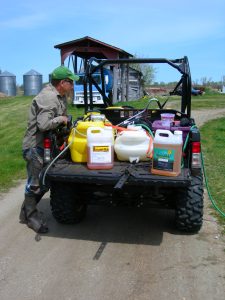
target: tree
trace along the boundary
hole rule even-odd
[[[211,78],[203,77],[201,78],[201,82],[203,86],[207,86],[210,85],[210,84],[212,80]]]
[[[153,68],[153,66],[149,64],[144,64],[139,67],[141,67],[141,71],[143,75],[144,86],[145,85],[150,85],[153,81],[155,78],[155,68]]]
[[[142,80],[144,81],[142,82],[144,86],[147,85],[149,85],[153,83],[153,81],[155,78],[156,69],[150,64],[130,64],[130,68],[131,67],[136,70],[142,73],[143,75]],[[134,58],[140,58],[135,55],[134,54]]]

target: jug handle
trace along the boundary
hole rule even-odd
[[[172,137],[173,135],[171,131],[163,129],[157,129],[156,132],[155,136],[166,137],[164,136],[168,137]]]
[[[102,127],[96,127],[92,126],[94,127],[90,127],[87,129],[87,133],[91,132],[94,133],[92,132],[100,133],[104,130],[103,129]]]

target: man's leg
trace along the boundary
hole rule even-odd
[[[19,215],[20,222],[26,224],[36,232],[41,233],[46,233],[48,230],[47,224],[45,223],[37,209],[37,204],[41,199],[44,194],[44,192],[40,190],[39,181],[39,174],[43,166],[43,160],[41,155],[36,148],[28,149],[24,154],[24,158],[27,162],[27,172],[28,178],[25,190],[25,198],[21,208],[20,217]]]
[[[20,222],[26,224],[27,224],[28,227],[33,229],[35,232],[42,233],[46,233],[48,232],[48,228],[46,223],[45,222],[42,218],[41,214],[38,211],[36,207],[37,204],[35,199],[36,198],[31,196],[25,195],[25,199],[22,206],[20,214]]]

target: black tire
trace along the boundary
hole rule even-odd
[[[68,224],[75,224],[80,222],[86,217],[87,206],[84,199],[79,195],[77,186],[72,184],[66,183],[55,182],[51,184],[50,193],[51,191],[50,198],[50,202],[52,213],[54,217],[59,223]]]
[[[178,230],[183,231],[187,233],[197,233],[201,228],[203,220],[203,179],[202,174],[198,176],[192,176],[191,185],[179,191],[178,195],[178,199],[176,207],[176,226]]]

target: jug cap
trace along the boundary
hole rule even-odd
[[[180,130],[175,130],[174,133],[176,135],[182,135],[184,133]]]

